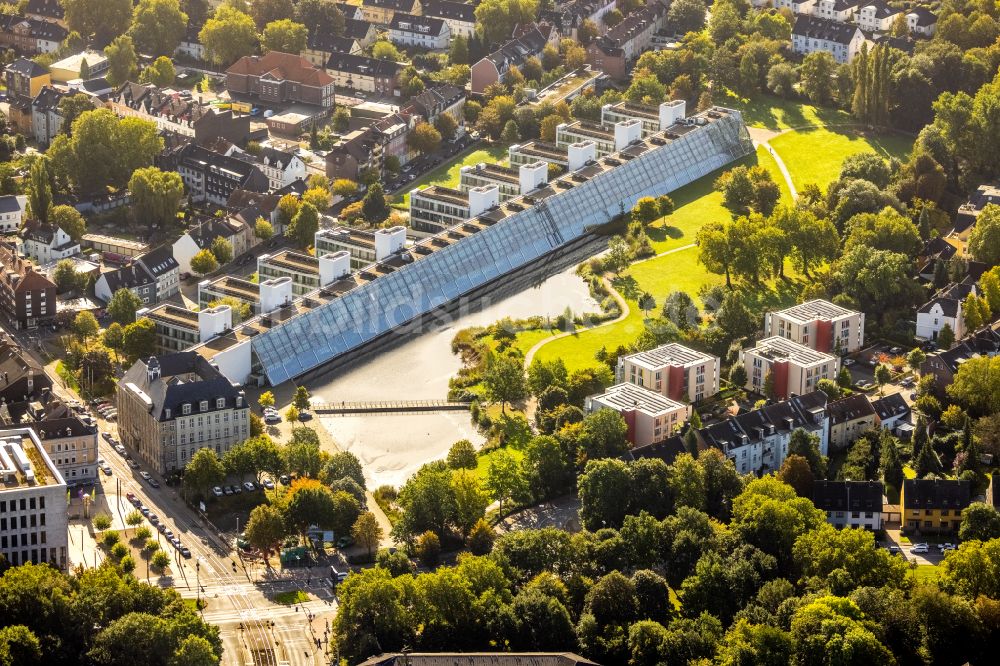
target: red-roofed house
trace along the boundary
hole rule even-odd
[[[232,65],[227,71],[227,89],[232,93],[256,96],[264,101],[277,103],[296,102],[332,108],[334,104],[334,79],[322,69],[318,68],[301,56],[274,51],[261,56],[245,56]]]

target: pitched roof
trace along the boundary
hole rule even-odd
[[[871,406],[881,421],[885,421],[904,416],[911,411],[909,406],[901,393],[893,393],[871,402]]]
[[[65,16],[65,10],[59,0],[29,0],[25,10],[27,14],[35,14],[55,19],[63,19]]]
[[[19,256],[13,244],[6,242],[0,242],[0,272],[0,280],[12,293],[19,293],[27,291],[43,291],[50,288],[54,289],[55,285],[43,274],[35,270],[34,264],[30,261]]]
[[[120,385],[133,384],[144,392],[152,402],[152,416],[160,421],[175,418],[181,414],[181,406],[186,403],[192,405],[192,413],[199,413],[198,403],[203,400],[209,401],[209,413],[217,410],[215,399],[224,398],[226,410],[236,407],[236,398],[243,395],[241,390],[233,385],[222,373],[197,352],[183,351],[138,361],[127,371],[120,381]],[[160,376],[151,380],[146,369],[159,366]],[[198,378],[192,381],[189,377],[192,373]]]
[[[351,37],[337,35],[316,30],[309,35],[308,42],[308,49],[326,52],[350,52],[354,47],[356,39]]]
[[[27,206],[27,195],[4,195],[0,197],[0,213],[8,213],[19,212],[24,213]]]
[[[964,480],[936,479],[905,479],[903,485],[902,497],[904,510],[911,509],[963,509],[968,506],[971,500],[971,493],[969,481]]]
[[[647,445],[634,448],[630,450],[629,455],[632,460],[646,458],[656,458],[662,460],[668,464],[672,464],[680,454],[686,452],[683,439],[680,435],[675,435],[665,440]]]
[[[825,511],[841,511],[882,512],[884,485],[878,481],[838,481],[816,480],[813,486],[813,504],[819,509]]]
[[[738,415],[702,428],[699,432],[699,437],[708,444],[719,448],[725,452],[743,445],[744,436],[749,441],[755,441],[774,432],[790,432],[798,428],[810,430],[818,429],[822,424],[815,422],[814,415],[824,414],[828,397],[821,391],[814,392],[769,405],[762,408]]]
[[[11,71],[31,78],[42,76],[48,73],[48,69],[33,61],[24,57],[20,57],[5,68],[7,71]]]
[[[867,396],[862,393],[857,393],[852,395],[829,403],[827,407],[831,423],[833,425],[875,415],[875,412]]]
[[[373,28],[373,24],[365,20],[349,18],[345,20],[345,25],[343,35],[344,37],[361,40],[367,37],[369,32]]]
[[[418,16],[396,11],[390,23],[390,29],[402,32],[409,32],[424,35],[440,35],[446,29],[446,23],[442,19],[429,16]]]
[[[241,231],[239,223],[229,218],[220,218],[212,216],[206,219],[200,224],[188,230],[187,235],[191,237],[199,248],[203,249],[209,248],[214,240],[218,237],[222,237],[228,240],[239,233]]]
[[[414,8],[416,0],[363,0],[363,6],[377,7],[382,8],[405,12],[411,12]]]
[[[421,3],[423,15],[436,17],[451,20],[473,23],[475,22],[475,5],[462,2],[456,2],[449,0],[425,0]]]
[[[529,32],[519,38],[510,40],[498,49],[484,57],[495,65],[498,70],[520,65],[531,56],[541,53],[547,42],[546,38],[537,27],[533,27]]]
[[[919,27],[925,27],[936,24],[937,20],[937,15],[926,6],[919,6],[912,9],[907,12],[908,15],[916,15],[917,17],[916,25]]]
[[[835,42],[846,45],[850,43],[859,32],[859,28],[855,25],[812,16],[804,14],[798,14],[791,33],[809,38]]]
[[[143,265],[137,262],[133,262],[114,270],[101,275],[105,280],[111,293],[114,294],[117,290],[122,288],[131,289],[143,286],[149,286],[155,284],[155,279]]]
[[[244,56],[226,70],[226,74],[244,75],[261,77],[266,75],[279,80],[286,80],[309,86],[320,87],[332,84],[334,79],[321,69],[316,67],[303,57],[277,51],[270,51],[262,56]]]
[[[895,9],[882,0],[873,0],[862,5],[859,11],[869,8],[874,9],[874,16],[879,19],[893,16],[900,11]]]
[[[137,261],[141,262],[154,277],[157,278],[171,271],[179,268],[179,264],[173,256],[172,246],[168,245],[162,245],[137,258]]]
[[[392,61],[371,58],[367,56],[345,53],[332,53],[327,62],[326,69],[352,74],[390,78],[395,77],[403,67],[399,64]]]

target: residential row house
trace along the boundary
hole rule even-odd
[[[579,41],[579,29],[585,21],[592,21],[602,33],[606,28],[604,18],[607,13],[617,8],[617,0],[572,0],[568,2],[558,2],[550,9],[543,9],[539,14],[540,19],[554,26],[562,37]]]
[[[232,383],[204,357],[192,351],[182,351],[137,361],[118,382],[116,389],[116,402],[118,410],[118,430],[122,443],[134,452],[137,458],[160,475],[183,469],[199,449],[207,448],[220,456],[249,437],[249,404],[242,389]]]
[[[794,53],[805,55],[818,51],[823,51],[831,54],[836,62],[841,64],[850,63],[861,51],[866,41],[865,35],[857,25],[830,20],[800,13],[796,17],[792,32],[792,49]]]
[[[799,429],[817,437],[819,450],[822,455],[828,455],[828,436],[827,395],[820,390],[809,393],[765,406],[704,427],[697,432],[700,447],[714,447],[722,451],[734,464],[741,474],[779,469],[788,454],[788,448],[792,433]]]
[[[400,88],[399,75],[403,68],[401,64],[392,61],[372,58],[367,56],[348,53],[332,53],[325,64],[326,72],[332,79],[337,87],[374,94],[385,97],[397,97],[401,95]]]
[[[838,481],[816,480],[813,484],[813,493],[812,498],[814,506],[825,513],[827,522],[839,529],[846,528],[865,529],[871,531],[880,531],[883,527],[884,488],[880,481],[860,480],[848,480]]]
[[[864,347],[865,313],[848,309],[820,299],[815,299],[775,312],[765,314],[764,335],[782,337],[821,352],[834,354],[842,356],[856,352]]]
[[[742,351],[742,360],[747,376],[746,389],[758,394],[769,393],[773,397],[783,399],[795,394],[801,395],[814,391],[821,379],[835,381],[840,370],[840,357],[818,351],[783,337],[773,336],[761,339],[755,347]]]
[[[270,189],[270,180],[256,164],[237,157],[225,155],[193,143],[187,143],[164,154],[161,158],[161,168],[175,171],[180,175],[191,200],[197,203],[205,202],[219,206],[225,206],[231,194],[238,189],[267,193]]]
[[[402,115],[409,116],[415,124],[421,121],[434,124],[441,115],[448,115],[455,121],[459,133],[464,132],[464,108],[466,100],[465,90],[446,84],[428,88],[411,98],[407,105],[402,111]]]
[[[326,157],[326,175],[333,180],[339,178],[358,180],[363,172],[372,170],[379,173],[383,170],[386,158],[394,156],[402,166],[410,160],[410,153],[406,140],[412,125],[412,120],[394,112],[372,122],[368,127],[349,133],[330,150]]]
[[[217,217],[213,216],[191,227],[174,242],[171,249],[173,257],[177,263],[181,274],[192,274],[191,259],[201,251],[211,248],[213,242],[220,237],[229,242],[233,250],[232,255],[234,259],[243,255],[255,246],[259,241],[255,235],[254,228],[236,216]]]
[[[963,302],[969,294],[977,292],[976,285],[963,282],[952,284],[936,293],[932,298],[917,309],[915,337],[922,340],[936,341],[945,326],[949,326],[956,340],[960,340],[966,335],[965,320],[963,309]]]
[[[442,50],[447,49],[451,40],[451,33],[449,24],[442,19],[428,16],[417,16],[400,12],[395,12],[389,26],[389,40],[395,45],[406,48],[416,48],[432,50]]]
[[[56,314],[56,285],[38,269],[32,261],[21,257],[15,244],[7,241],[0,241],[0,307],[10,323],[18,330],[32,329],[52,321]]]
[[[621,81],[626,79],[630,70],[641,54],[650,49],[654,35],[663,29],[666,18],[668,5],[658,0],[651,0],[648,4],[634,11],[603,35],[591,41],[587,48],[587,61],[593,68],[602,72],[614,80]]]
[[[17,132],[28,135],[33,134],[34,130],[31,104],[44,88],[51,85],[51,76],[46,68],[31,60],[22,57],[15,60],[4,69],[4,76],[9,106],[8,118],[10,123]]]
[[[59,49],[70,33],[64,26],[55,21],[35,18],[30,18],[7,14],[0,14],[0,47],[10,49],[23,56],[32,56],[51,53]]]
[[[666,397],[660,393],[629,383],[620,383],[610,387],[601,394],[587,397],[585,407],[586,413],[593,413],[602,409],[610,409],[620,413],[627,425],[627,441],[633,446],[646,446],[660,442],[677,433],[690,417],[692,409],[690,405]]]
[[[651,350],[619,357],[616,372],[616,381],[630,383],[656,392],[672,400],[697,403],[718,393],[720,386],[720,371],[721,365],[719,357],[692,349],[676,343],[669,343]]]
[[[422,0],[422,16],[442,19],[447,23],[452,37],[472,38],[476,33],[475,5],[468,3],[449,0]]]
[[[961,524],[962,512],[971,502],[971,485],[967,480],[936,479],[905,479],[900,494],[901,519],[903,532],[911,534],[932,534],[957,532]]]
[[[302,56],[274,51],[270,51],[263,55],[244,56],[226,70],[226,87],[229,92],[259,98],[262,102],[279,103],[293,102],[313,105],[328,109],[334,107],[334,78]]]
[[[143,304],[149,305],[167,299],[180,291],[180,266],[173,256],[171,247],[165,245],[148,252],[134,259],[117,269],[103,273],[95,282],[95,296],[107,303],[119,289],[127,289],[137,296]]]
[[[197,143],[204,143],[220,137],[235,144],[244,145],[250,137],[250,115],[230,109],[202,103],[201,99],[195,99],[190,91],[180,91],[169,88],[160,88],[154,85],[125,82],[107,100],[107,105],[119,118],[133,117],[155,123],[159,131],[168,132],[193,139]]]
[[[880,424],[880,419],[868,397],[862,393],[857,393],[828,403],[829,431],[829,446],[831,451],[844,451],[855,441],[865,433],[877,429]]]
[[[509,41],[471,66],[471,93],[481,95],[490,84],[506,82],[507,77],[512,67],[520,67],[529,57],[539,56],[548,42],[546,35],[535,26],[523,36]]]
[[[366,21],[378,25],[389,26],[397,12],[412,15],[422,15],[422,5],[421,0],[362,0],[361,7],[362,18]]]
[[[920,369],[921,376],[930,375],[935,376],[934,389],[937,396],[944,398],[946,389],[953,381],[963,363],[972,358],[997,356],[1000,352],[1000,324],[995,322],[983,327],[962,339],[950,349],[928,353]]]

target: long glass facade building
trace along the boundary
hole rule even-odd
[[[667,194],[754,151],[741,115],[736,111],[716,107],[632,144],[621,151],[592,162],[524,196],[517,197],[391,257],[303,297],[282,310],[254,318],[228,336],[209,343],[201,352],[210,357],[223,356],[230,346],[250,343],[254,368],[275,386],[349,353],[383,335],[479,289],[583,237],[592,228],[631,208],[640,197]],[[219,367],[234,381],[246,381],[241,367],[252,357],[243,352],[235,366],[232,358],[219,358]]]

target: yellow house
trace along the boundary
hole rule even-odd
[[[962,480],[932,479],[906,479],[903,484],[900,500],[902,516],[902,529],[906,532],[928,533],[951,532],[957,531],[961,523],[961,513],[971,502],[970,482]]]
[[[362,19],[377,25],[389,25],[392,21],[394,14],[400,12],[418,16],[422,15],[422,8],[419,0],[363,0],[362,7]]]

